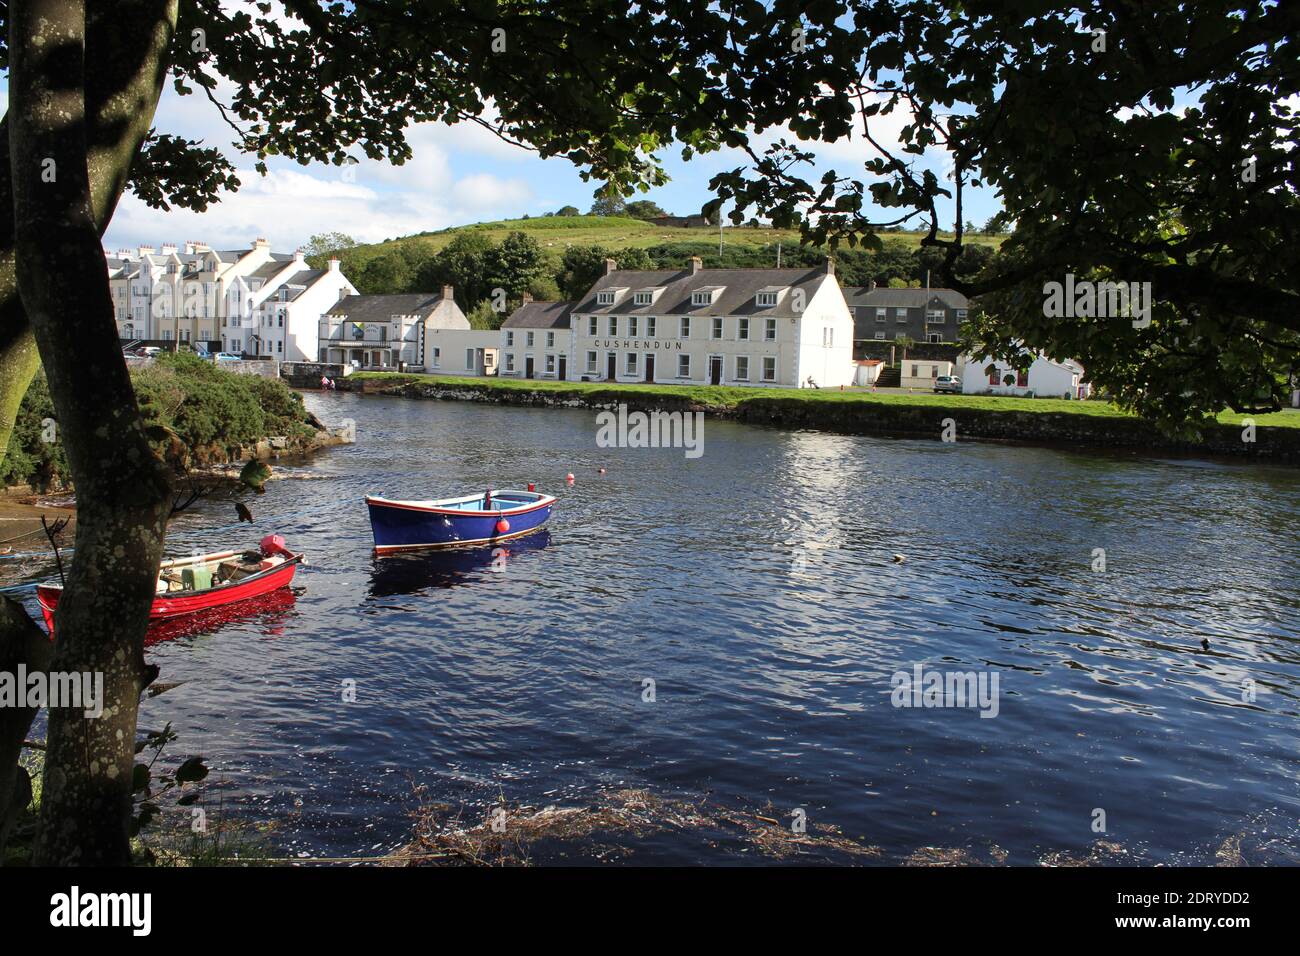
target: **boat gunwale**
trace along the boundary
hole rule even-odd
[[[431,504],[413,500],[397,500],[368,495],[364,499],[368,506],[388,507],[449,516],[476,517],[511,516],[529,513],[555,504],[556,500],[553,496],[538,492],[507,490],[492,492],[496,495],[521,494],[538,496],[538,500],[510,508],[487,510],[473,510],[442,506],[450,503],[473,500],[482,495],[471,495],[458,498],[436,499],[437,503]]]
[[[305,562],[305,552],[293,554],[283,562],[267,569],[245,577],[233,582],[226,582],[209,588],[198,590],[184,590],[172,592],[156,592],[152,600],[184,600],[215,593],[230,593],[247,584],[255,583],[268,576]],[[62,593],[64,585],[57,582],[40,583],[36,587],[38,602],[43,609],[53,613],[56,608],[45,604],[41,591]],[[160,565],[160,569],[168,566],[164,563]],[[224,554],[224,552],[214,552],[214,554]],[[151,601],[151,619],[153,618]]]

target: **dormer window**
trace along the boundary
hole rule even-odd
[[[713,290],[702,290],[692,293],[691,301],[693,306],[707,306],[712,304],[713,298]]]
[[[599,305],[612,305],[615,301],[615,292],[611,290],[607,291],[600,291],[597,295],[597,301]]]
[[[777,305],[779,294],[775,291],[759,291],[756,297],[756,305],[759,307],[773,307]]]

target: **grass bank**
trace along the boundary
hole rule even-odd
[[[957,437],[1024,442],[1157,448],[1300,462],[1300,413],[1282,412],[1247,417],[1227,412],[1203,427],[1198,441],[1180,441],[1164,435],[1152,424],[1107,402],[984,396],[881,393],[833,390],[593,383],[360,372],[341,380],[342,387],[366,393],[389,393],[418,398],[480,401],[533,406],[601,407],[622,402],[639,409],[692,410],[758,424],[868,434],[940,437],[949,418],[955,424]],[[1256,426],[1254,443],[1242,440],[1245,418],[1252,418]]]

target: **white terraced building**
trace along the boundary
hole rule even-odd
[[[327,270],[310,270],[300,251],[292,255],[273,253],[266,239],[256,239],[247,250],[216,250],[201,242],[122,250],[107,256],[110,284],[120,339],[127,341],[178,341],[183,344],[206,343],[210,348],[288,360],[304,360],[314,357],[318,317],[343,295],[356,293],[333,260]]]
[[[620,271],[613,259],[607,260],[605,273],[577,303],[553,304],[557,315],[569,309],[568,334],[548,322],[524,323],[512,330],[504,326],[500,375],[606,381],[799,387],[852,385],[855,373],[852,352],[853,321],[830,261],[817,269],[702,269],[699,258],[692,258],[687,269],[676,271]],[[529,335],[528,324],[539,325]]]

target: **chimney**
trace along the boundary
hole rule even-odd
[[[252,248],[257,249],[264,249],[269,248],[269,241],[263,237],[258,237],[254,242]]]
[[[874,278],[869,278],[867,286],[867,292],[873,292],[876,287],[876,282]]]
[[[689,258],[691,275],[693,275],[701,271],[702,263],[700,257],[693,257],[695,256]]]
[[[831,256],[826,257],[825,270],[826,275],[831,276],[835,276],[835,262]]]
[[[339,271],[340,264],[340,260],[332,256],[328,261],[328,271],[335,272]]]
[[[155,250],[153,246],[140,245],[138,248],[138,253],[140,257],[153,254]]]
[[[609,275],[617,269],[617,264],[615,260],[611,258],[605,258],[605,275]]]
[[[117,252],[117,258],[126,259],[132,258],[132,251],[128,249],[119,249]]]
[[[305,258],[304,250],[300,247],[294,251],[293,261],[300,264],[304,262]]]
[[[442,298],[446,300],[452,300],[454,297],[454,285],[444,285],[442,288]]]
[[[525,291],[522,295],[522,303],[527,304],[532,302],[533,298],[531,294]]]
[[[177,252],[177,246],[173,243],[164,243],[161,247],[162,254],[173,254]]]

